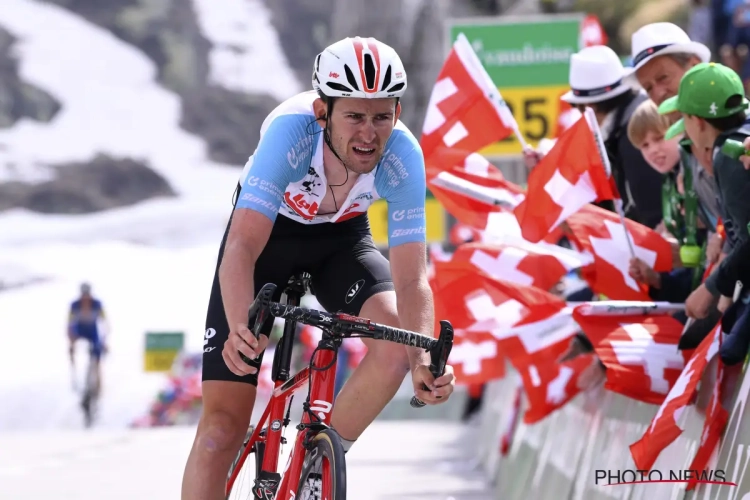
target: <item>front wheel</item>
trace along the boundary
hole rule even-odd
[[[307,451],[303,464],[303,468],[297,492],[297,500],[346,500],[346,474],[345,453],[339,435],[331,429],[327,429],[318,433],[312,440],[312,448]]]

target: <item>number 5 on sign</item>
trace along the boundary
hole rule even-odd
[[[542,138],[552,138],[556,135],[560,104],[559,97],[568,90],[569,86],[557,85],[553,86],[518,88],[499,88],[501,93],[519,125],[520,131],[533,148]],[[511,134],[507,139],[487,147],[480,152],[487,156],[501,156],[519,154],[523,151],[516,137]]]

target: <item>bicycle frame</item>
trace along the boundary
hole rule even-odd
[[[274,386],[271,398],[258,422],[239,459],[232,474],[227,481],[226,494],[229,495],[239,472],[254,444],[258,441],[265,439],[265,449],[263,456],[262,470],[276,473],[282,440],[282,429],[288,425],[289,421],[284,414],[294,394],[309,384],[310,390],[296,438],[294,446],[282,475],[275,498],[279,500],[294,500],[296,495],[305,455],[305,446],[308,436],[317,432],[316,426],[329,426],[333,406],[338,344],[325,333],[313,355],[311,364],[290,377],[291,356],[296,326],[296,321],[286,320],[284,328],[284,332],[274,359],[272,375]],[[293,285],[305,286],[298,282],[286,289],[288,305],[299,305],[299,300],[304,291]],[[266,437],[261,438],[260,433],[267,422]],[[309,413],[313,411],[320,421],[313,421]]]

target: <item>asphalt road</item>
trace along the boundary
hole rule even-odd
[[[0,434],[0,498],[7,500],[46,500],[52,498],[70,500],[179,500],[182,471],[194,434],[193,427],[156,429],[35,432]],[[437,500],[490,500],[492,496],[485,487],[484,478],[475,466],[473,448],[477,438],[470,426],[438,421],[411,420],[375,422],[347,454],[348,498],[358,500],[426,499]]]

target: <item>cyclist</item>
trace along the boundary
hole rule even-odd
[[[101,301],[92,296],[90,283],[81,283],[79,298],[72,302],[70,307],[68,324],[69,352],[71,363],[75,367],[74,350],[75,342],[80,339],[88,341],[90,345],[91,360],[96,374],[96,384],[93,390],[94,397],[98,397],[101,387],[101,372],[100,365],[101,355],[105,351],[105,347],[99,325],[100,321],[105,320],[105,314]]]
[[[268,340],[264,334],[257,341],[247,327],[247,312],[255,295],[265,283],[276,283],[278,296],[293,273],[309,271],[316,298],[327,311],[361,315],[377,322],[431,335],[434,328],[433,300],[426,269],[425,204],[426,185],[424,160],[417,138],[398,120],[407,83],[405,68],[392,47],[371,38],[346,38],[329,46],[315,58],[312,76],[313,91],[301,93],[280,104],[263,122],[259,144],[246,165],[235,193],[234,209],[221,244],[207,312],[203,372],[204,409],[184,472],[182,499],[223,499],[227,472],[244,438],[255,401],[258,369]],[[416,396],[429,405],[447,401],[455,384],[451,367],[437,380],[429,372],[429,355],[423,350],[387,342],[365,340],[369,351],[338,395],[331,419],[347,451],[395,394],[410,370]],[[370,232],[366,208],[379,197],[388,202],[390,262],[378,251]],[[250,366],[241,361],[240,352],[254,360]],[[422,391],[423,382],[430,390]]]

